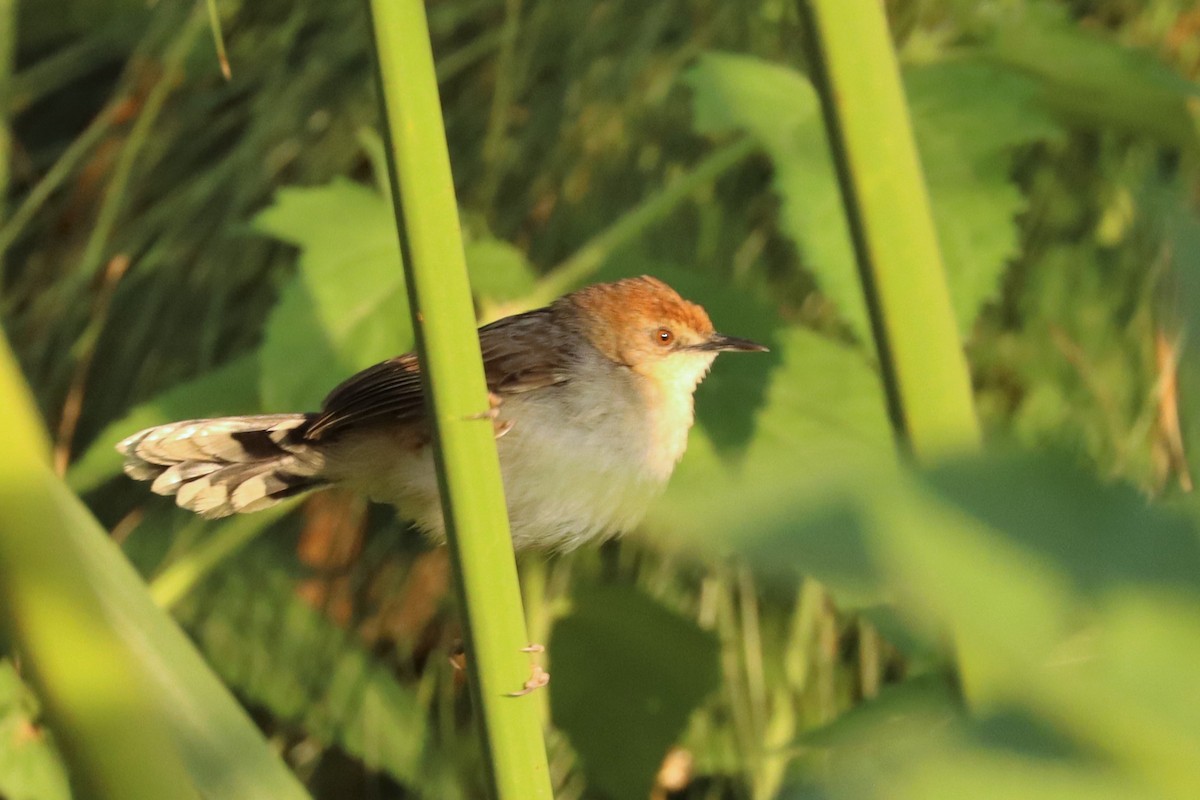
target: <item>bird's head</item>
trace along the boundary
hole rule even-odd
[[[593,346],[608,359],[626,366],[664,388],[693,391],[706,374],[717,354],[724,351],[753,352],[768,349],[754,342],[717,333],[703,307],[682,298],[676,291],[658,279],[644,276],[588,287],[565,297],[581,317],[583,330]]]

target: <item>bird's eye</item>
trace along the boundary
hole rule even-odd
[[[659,328],[655,333],[654,338],[657,343],[664,346],[671,344],[674,340],[674,334],[669,328]]]

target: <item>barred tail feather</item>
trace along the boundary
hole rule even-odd
[[[302,414],[283,414],[182,421],[143,430],[116,445],[125,458],[124,471],[137,480],[153,480],[151,490],[162,495],[175,495],[177,504],[210,519],[260,510],[291,496],[327,485],[323,477],[324,457],[319,448],[302,438],[310,416]]]

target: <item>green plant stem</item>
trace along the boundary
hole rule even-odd
[[[438,81],[444,83],[452,79],[484,59],[494,50],[500,47],[504,37],[504,30],[489,30],[482,33],[473,40],[454,51],[439,59],[437,66]]]
[[[0,0],[0,227],[6,219],[12,148],[11,116],[16,116],[10,112],[11,98],[15,88],[14,77],[17,15],[16,8],[16,0]],[[0,267],[2,267],[5,248],[0,245]]]
[[[197,5],[164,56],[162,73],[148,94],[116,162],[92,230],[77,268],[70,273],[69,280],[76,288],[91,279],[104,261],[112,233],[123,208],[133,170],[139,156],[150,139],[150,132],[167,100],[183,73],[184,62],[207,18],[203,7]]]
[[[841,0],[800,0],[812,44],[813,70],[845,205],[884,381],[890,415],[899,441],[920,464],[979,448],[981,436],[973,404],[971,381],[950,300],[926,186],[919,161],[897,63],[882,3],[846,3]],[[971,639],[954,634],[964,697],[975,706],[983,701],[986,656]]]
[[[516,48],[520,22],[522,0],[505,0],[505,16],[501,30],[501,42],[495,69],[496,76],[487,128],[482,147],[482,152],[485,168],[479,196],[481,207],[492,209],[505,167],[505,148],[513,99],[516,91],[514,70]]]
[[[747,137],[728,144],[708,155],[690,171],[678,177],[663,189],[640,203],[621,217],[618,221],[590,240],[570,257],[553,268],[540,280],[531,297],[531,304],[542,305],[575,288],[598,269],[614,250],[638,237],[648,227],[666,217],[698,189],[710,183],[746,158],[757,149],[756,143]]]
[[[223,523],[217,531],[203,538],[181,558],[167,567],[150,582],[150,592],[156,604],[165,609],[173,607],[228,558],[265,531],[274,523],[296,508],[300,501],[293,500],[252,515],[235,517]]]
[[[230,80],[233,76],[228,58],[224,39],[220,24],[220,17],[215,0],[206,0],[205,4],[220,70],[226,80]]]
[[[116,60],[125,55],[144,32],[144,26],[133,23],[128,16],[119,15],[101,29],[93,31],[13,75],[11,89],[5,104],[0,104],[0,110],[6,109],[14,117],[29,108],[32,104],[87,74],[109,60]],[[3,0],[14,5],[16,0]],[[7,31],[16,31],[13,24]]]
[[[44,203],[74,172],[79,163],[103,137],[109,130],[118,108],[118,103],[112,102],[107,105],[72,142],[41,179],[26,195],[9,219],[0,221],[0,254],[6,252]]]
[[[847,3],[842,0],[802,0],[813,43],[813,65],[879,354],[893,423],[901,441],[920,462],[979,447],[980,433],[973,405],[970,378],[955,322],[925,184],[883,6],[879,3]]]
[[[509,697],[530,677],[531,659],[519,650],[528,644],[493,432],[463,250],[457,208],[423,0],[368,0],[377,60],[379,87],[388,146],[390,178],[406,272],[406,280],[426,394],[435,428],[435,457],[448,539],[463,614],[470,683],[494,797],[504,800],[535,800],[552,797],[537,702],[531,697]]]

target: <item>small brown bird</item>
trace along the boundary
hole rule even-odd
[[[566,549],[634,527],[665,484],[684,452],[693,418],[693,393],[720,351],[765,351],[761,344],[716,333],[706,312],[657,279],[643,277],[592,286],[564,296],[544,308],[502,319],[479,330],[514,546]],[[432,436],[416,354],[409,353],[365,369],[333,390],[318,413],[243,416],[179,422],[143,430],[118,444],[128,476],[152,482],[154,493],[176,496],[176,504],[210,518],[262,509],[303,492],[332,485],[345,486],[393,506],[437,540],[445,536],[431,449]]]

